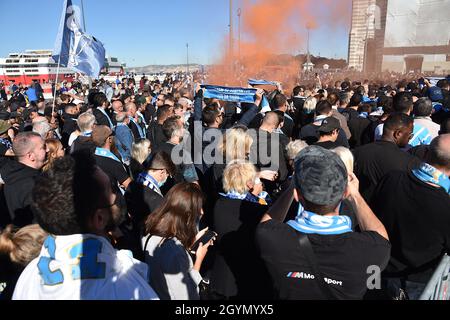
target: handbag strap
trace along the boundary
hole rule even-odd
[[[318,267],[314,252],[308,237],[306,234],[300,234],[299,242],[300,246],[303,250],[302,251],[305,255],[308,262],[312,270],[315,275],[315,279],[323,295],[329,300],[334,300],[336,299],[332,293],[330,287],[325,284],[324,276],[320,271]]]

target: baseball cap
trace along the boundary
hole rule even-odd
[[[337,154],[319,146],[309,146],[301,151],[297,156],[295,160],[295,186],[301,193],[305,200],[317,205],[333,205],[342,200],[348,181],[348,174],[344,163]]]
[[[333,117],[327,117],[329,118],[325,118],[322,122],[322,124],[318,129],[319,132],[328,133],[341,128],[339,120]]]
[[[92,140],[97,147],[100,147],[104,145],[108,137],[109,137],[115,134],[114,133],[108,126],[101,125],[99,126],[95,126],[92,133]]]
[[[10,123],[4,120],[0,120],[0,134],[2,134],[8,131],[11,127]]]

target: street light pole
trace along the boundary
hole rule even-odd
[[[242,12],[240,7],[237,12],[238,20],[238,54],[239,64],[241,60],[241,14]]]
[[[232,66],[233,64],[233,10],[233,0],[230,0],[229,3],[230,8],[229,17],[229,53],[231,61]]]

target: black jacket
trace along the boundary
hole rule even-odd
[[[40,175],[40,171],[13,160],[6,160],[0,168],[0,173],[5,184],[4,189],[4,194],[10,217],[13,224],[18,227],[22,227],[34,223],[34,216],[31,209],[32,197],[32,192],[35,182],[35,178]]]
[[[97,124],[97,126],[104,125],[108,127],[110,127],[110,123],[107,116],[97,109],[93,109],[93,115],[95,116]],[[110,119],[112,122],[111,116]]]
[[[153,121],[150,125],[147,132],[148,138],[151,142],[151,146],[153,150],[157,149],[168,140],[166,136],[164,134],[162,128],[162,124],[156,123],[158,122]]]
[[[76,122],[77,117],[73,115],[65,114],[64,113],[63,118],[64,120],[62,132],[62,137],[61,141],[64,147],[68,146],[69,139],[71,134],[77,129],[77,120]]]
[[[139,230],[143,230],[144,225],[146,218],[160,206],[163,200],[163,196],[158,193],[158,192],[135,181],[132,181],[129,185],[126,191],[125,196],[127,207],[134,225]]]
[[[247,201],[230,199],[221,197],[217,202],[214,211],[214,220],[212,230],[218,233],[216,244],[211,249],[212,268],[210,276],[210,288],[216,295],[230,298],[235,297],[239,299],[268,299],[272,298],[272,290],[270,281],[270,277],[264,264],[258,253],[255,241],[255,231],[258,224],[268,207]]]

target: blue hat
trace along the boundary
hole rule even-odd
[[[437,102],[444,99],[444,97],[441,88],[435,86],[428,89],[428,96],[432,101],[433,102]]]

